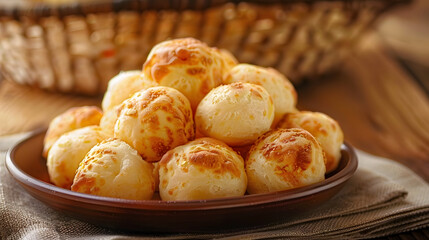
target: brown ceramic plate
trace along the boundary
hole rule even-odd
[[[354,173],[357,167],[357,157],[351,146],[347,144],[342,145],[342,158],[338,169],[326,177],[323,182],[296,189],[264,194],[248,195],[241,197],[226,198],[210,200],[168,202],[157,200],[125,200],[78,193],[57,187],[50,183],[46,167],[46,160],[41,157],[45,131],[29,137],[16,145],[7,153],[6,166],[11,174],[32,196],[53,208],[75,218],[101,226],[123,230],[153,232],[205,232],[225,230],[235,230],[276,223],[286,216],[314,209],[334,196]]]

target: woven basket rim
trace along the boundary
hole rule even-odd
[[[34,3],[23,6],[5,7],[0,7],[0,17],[10,17],[18,19],[20,16],[24,16],[34,18],[53,16],[63,17],[71,15],[85,15],[87,14],[126,11],[166,10],[184,11],[187,10],[204,10],[209,8],[223,5],[229,3],[235,4],[246,3],[260,5],[285,4],[298,3],[305,3],[309,4],[319,2],[342,2],[346,4],[352,4],[362,2],[383,2],[394,5],[401,3],[406,3],[413,0],[155,0],[96,0],[91,2],[81,3],[67,3],[63,4],[41,3]]]

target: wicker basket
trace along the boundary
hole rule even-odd
[[[229,49],[242,62],[273,67],[287,75],[295,85],[305,78],[313,78],[334,69],[342,59],[345,51],[349,50],[364,30],[385,10],[407,0],[306,0],[267,1],[187,0],[154,1],[148,0],[113,0],[59,5],[33,4],[10,8],[0,8],[0,71],[4,78],[20,83],[57,92],[95,95],[105,91],[109,79],[122,70],[141,69],[147,55],[154,44],[167,39],[186,37],[195,37],[212,46]]]

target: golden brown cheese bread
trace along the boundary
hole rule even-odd
[[[63,113],[54,118],[50,123],[46,134],[44,140],[43,156],[47,157],[49,151],[52,146],[59,137],[63,134],[70,131],[80,128],[92,125],[98,125],[103,114],[101,110],[95,106],[83,106],[81,107],[77,107],[71,108]]]
[[[103,112],[109,111],[116,106],[120,104],[127,99],[137,92],[148,88],[157,86],[157,83],[146,78],[144,74],[140,71],[127,71],[121,72],[110,80],[102,101],[102,108]]]
[[[279,123],[277,127],[282,128],[301,128],[306,130],[312,134],[320,143],[322,147],[325,152],[326,158],[326,171],[330,172],[334,170],[338,167],[339,162],[341,158],[341,146],[344,140],[344,135],[339,123],[327,115],[319,112],[302,111],[300,112],[286,114],[282,120]]]
[[[126,142],[138,151],[144,159],[151,162],[160,160],[163,155],[169,150],[175,147],[186,143],[190,140],[194,140],[195,134],[193,116],[189,101],[184,95],[177,90],[169,87],[154,87],[137,93],[122,103],[116,124],[114,130],[114,136]]]
[[[284,114],[291,112],[296,112],[297,94],[293,85],[283,74],[272,68],[268,68],[247,64],[238,64],[229,71],[224,80],[225,84],[228,84],[236,82],[243,82],[256,84],[265,88],[272,98],[275,106],[275,117],[273,123],[274,126]]]
[[[109,137],[113,137],[114,135],[114,127],[118,118],[120,111],[120,105],[118,105],[108,110],[103,112],[103,115],[100,121],[99,125],[102,129]]]
[[[197,108],[195,116],[196,127],[203,135],[218,139],[226,143],[231,146],[242,146],[252,143],[261,135],[269,130],[274,118],[274,107],[273,102],[269,94],[263,87],[254,84],[237,82],[232,84],[219,86],[206,95]]]
[[[155,184],[152,173],[152,165],[141,158],[137,151],[124,142],[118,139],[110,138],[93,147],[88,153],[78,167],[71,189],[73,191],[101,196],[137,200],[148,200],[152,198],[155,188]]]
[[[213,88],[219,86],[222,82],[224,61],[218,53],[201,41],[191,38],[184,38],[161,42],[152,48],[143,67],[143,72],[148,78],[162,86],[166,86],[174,88],[183,93],[189,100],[194,110],[203,97]]]
[[[60,187],[69,189],[73,182],[74,176],[79,164],[92,147],[108,137],[103,132],[99,126],[88,126],[65,133],[55,142],[48,154],[47,161],[47,167],[51,182]]]
[[[221,59],[223,60],[223,70],[224,74],[225,74],[231,70],[232,68],[238,64],[239,64],[238,60],[235,57],[231,52],[225,49],[223,49],[211,48],[213,49],[215,53],[219,54]]]
[[[162,200],[170,201],[181,200],[196,200],[240,196],[245,194],[247,183],[247,179],[244,168],[244,161],[239,155],[224,143],[214,139],[208,138],[201,138],[175,148],[164,155],[160,163],[159,173],[160,179],[159,191]]]
[[[271,131],[260,137],[252,147],[248,154],[246,161],[246,171],[248,178],[248,186],[247,191],[251,194],[264,193],[285,190],[313,184],[324,180],[325,172],[325,160],[324,153],[321,146],[317,141],[310,133],[302,129],[294,128],[292,129],[279,129]]]

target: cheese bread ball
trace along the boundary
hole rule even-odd
[[[71,190],[73,191],[101,196],[137,200],[147,200],[151,199],[155,188],[155,184],[152,173],[152,165],[141,158],[137,151],[124,142],[118,139],[111,138],[102,142],[91,149],[80,164],[75,176]]]
[[[273,123],[275,125],[285,113],[296,112],[297,94],[293,85],[283,74],[272,68],[268,68],[247,64],[239,64],[230,70],[224,80],[226,84],[237,82],[244,82],[256,84],[264,87],[271,96],[273,100],[275,108],[275,117]]]
[[[137,93],[122,103],[120,112],[114,128],[114,136],[126,142],[138,151],[144,159],[151,162],[160,160],[163,155],[169,150],[179,145],[185,144],[190,140],[194,139],[195,134],[193,116],[189,101],[182,93],[175,89],[167,87],[154,87]]]
[[[126,71],[120,73],[114,77],[109,81],[108,86],[103,98],[102,103],[102,110],[105,112],[120,104],[127,99],[137,92],[148,88],[157,86],[157,83],[146,78],[144,74],[140,71]]]
[[[338,167],[339,162],[341,158],[341,145],[343,144],[344,138],[343,132],[338,122],[333,119],[327,115],[319,112],[302,111],[300,112],[286,114],[282,120],[279,123],[277,127],[282,128],[301,128],[306,130],[312,134],[319,142],[325,152],[326,158],[326,171],[330,172],[334,170]]]
[[[216,53],[220,55],[220,57],[223,61],[223,68],[224,74],[228,73],[232,68],[238,64],[239,64],[238,60],[235,57],[231,52],[225,49],[222,49],[212,48]]]
[[[161,42],[152,48],[143,67],[143,73],[150,79],[158,83],[162,86],[166,86],[174,88],[183,93],[189,100],[194,110],[203,97],[213,88],[219,86],[222,82],[224,62],[220,55],[213,52],[214,50],[201,41],[191,38],[184,38]]]
[[[119,106],[115,106],[115,107],[106,111],[104,111],[102,118],[101,117],[99,125],[102,129],[109,137],[113,137],[114,135],[114,127],[120,111],[120,104]]]
[[[231,146],[242,146],[252,143],[261,135],[269,130],[274,118],[274,107],[273,102],[269,94],[263,87],[254,84],[237,82],[232,84],[220,86],[212,90],[200,103],[196,111],[195,120],[197,129],[204,135],[221,140]]]
[[[299,187],[319,182],[324,180],[325,172],[325,161],[323,149],[314,137],[308,132],[302,129],[294,128],[292,129],[278,129],[264,134],[252,147],[246,160],[246,171],[248,178],[248,186],[247,191],[251,194],[264,193],[285,190]]]
[[[81,107],[75,107],[70,109],[54,118],[50,123],[46,134],[44,139],[44,143],[43,156],[47,157],[49,150],[58,138],[63,134],[70,131],[80,128],[92,125],[98,125],[103,114],[101,110],[97,107],[93,106],[83,106]]]
[[[247,179],[244,168],[244,161],[239,155],[224,143],[214,139],[208,138],[201,138],[175,148],[164,155],[159,164],[160,166],[159,172],[160,180],[159,191],[162,200],[170,201],[183,200],[197,200],[241,196],[245,194],[247,183]]]
[[[78,129],[77,129],[64,134],[54,143],[48,154],[47,163],[47,167],[50,179],[51,182],[60,187],[69,189],[72,184],[75,173],[80,163],[91,148],[103,140],[107,137],[98,126],[90,126]]]

